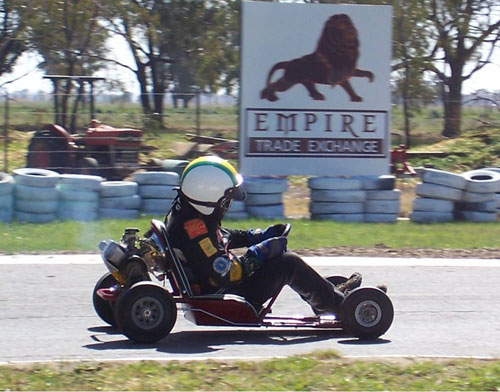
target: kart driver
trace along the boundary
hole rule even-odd
[[[361,274],[354,273],[345,284],[335,286],[322,277],[297,255],[287,250],[287,225],[275,224],[265,229],[237,230],[221,227],[221,220],[229,208],[232,200],[242,200],[246,196],[242,186],[242,178],[230,163],[218,157],[211,156],[196,159],[187,165],[181,176],[179,195],[166,219],[166,223],[172,246],[188,266],[189,277],[195,294],[231,293],[242,296],[254,306],[257,311],[286,284],[295,291],[311,306],[315,314],[338,314],[345,291],[358,287],[361,283]],[[238,257],[229,251],[236,248],[247,248],[246,253]]]

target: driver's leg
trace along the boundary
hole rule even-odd
[[[286,252],[280,256],[266,261],[262,267],[254,275],[249,278],[240,286],[230,291],[243,296],[250,302],[255,305],[261,305],[276,294],[284,285],[288,285],[302,297],[313,309],[316,314],[327,313],[338,314],[344,295],[330,283],[320,275],[306,263],[297,255],[290,252]]]

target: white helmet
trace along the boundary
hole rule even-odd
[[[180,182],[180,189],[181,193],[194,208],[204,215],[210,215],[216,212],[222,217],[229,207],[232,199],[243,200],[246,195],[241,187],[243,181],[242,177],[229,162],[216,156],[209,156],[195,159],[187,165],[182,174]]]

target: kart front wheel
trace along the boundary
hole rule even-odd
[[[97,295],[97,292],[99,289],[112,287],[118,283],[112,275],[112,274],[108,272],[101,277],[96,284],[94,288],[92,297],[94,309],[96,313],[103,321],[112,326],[116,326],[116,322],[114,316],[113,310],[113,306],[110,302],[105,300]]]
[[[138,343],[153,343],[159,341],[169,334],[175,324],[177,316],[177,310],[175,302],[170,293],[160,286],[151,282],[143,281],[135,284],[120,295],[115,307],[115,318],[124,335],[130,339]]]
[[[389,297],[382,290],[372,287],[363,287],[350,291],[341,304],[340,319],[344,324],[344,328],[347,332],[360,339],[367,340],[375,339],[382,335],[388,330],[392,323],[394,315],[394,311],[392,303]]]

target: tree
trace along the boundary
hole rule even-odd
[[[421,104],[421,100],[433,98],[434,92],[428,85],[424,78],[422,57],[427,46],[426,31],[422,22],[427,15],[424,9],[420,8],[419,0],[402,0],[404,1],[394,2],[393,10],[394,14],[393,33],[393,78],[395,82],[395,93],[401,96],[402,100],[404,123],[405,145],[409,148],[411,145],[411,122],[412,112],[419,109]]]
[[[28,48],[28,32],[29,22],[33,13],[37,10],[38,6],[37,1],[23,0],[2,0],[0,3],[0,17],[1,21],[0,34],[0,75],[11,72],[13,67],[18,59]]]
[[[428,39],[429,51],[427,55],[423,57],[425,69],[435,74],[442,84],[445,120],[442,135],[448,137],[458,137],[461,133],[462,87],[464,82],[490,62],[495,47],[500,41],[500,3],[496,0],[420,0],[421,7],[427,10],[429,16],[425,25],[429,33]]]
[[[31,21],[31,42],[34,48],[45,59],[42,67],[48,74],[74,76],[91,76],[104,65],[99,59],[103,57],[108,32],[100,24],[100,7],[97,1],[89,0],[85,1],[67,0],[44,0],[43,5]],[[71,120],[71,130],[75,129],[76,114],[84,96],[84,84],[76,82],[72,79],[65,79],[60,87],[59,80],[53,79],[55,110],[58,116],[57,122],[64,127],[68,125],[68,117],[69,107],[73,93],[76,89],[76,97],[73,101],[73,106]]]

